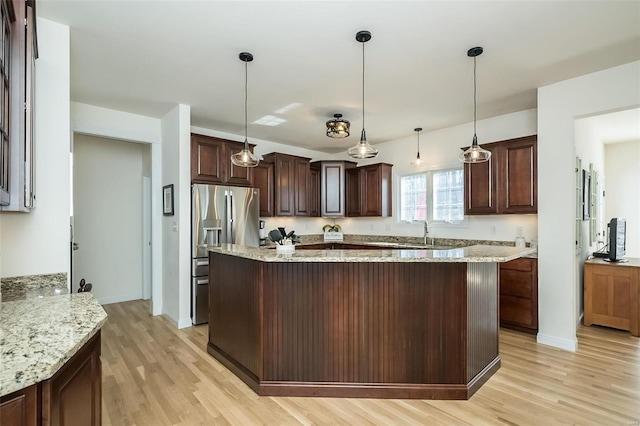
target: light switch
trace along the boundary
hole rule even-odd
[[[176,222],[172,222],[171,228],[173,232],[177,232],[178,230],[178,223]]]

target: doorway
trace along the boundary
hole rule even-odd
[[[150,145],[146,144],[79,134],[73,136],[73,241],[77,249],[72,251],[72,285],[75,289],[82,278],[93,284],[92,292],[101,304],[114,303],[151,297],[150,197],[151,153]]]

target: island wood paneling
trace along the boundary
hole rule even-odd
[[[475,264],[468,273],[466,263],[428,262],[348,262],[325,263],[303,262],[261,262],[212,252],[210,264],[211,305],[209,327],[209,351],[261,395],[468,399],[479,385],[472,389],[468,385],[479,376],[490,376],[499,366],[497,339],[497,264]],[[469,278],[472,286],[471,297],[466,297]]]

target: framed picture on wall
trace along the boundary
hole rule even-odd
[[[173,190],[174,184],[163,186],[163,215],[168,216],[174,216],[174,201]]]
[[[582,203],[583,209],[582,220],[590,220],[591,198],[591,178],[590,173],[583,169],[582,172],[582,186],[583,196]]]

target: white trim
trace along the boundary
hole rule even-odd
[[[193,326],[191,318],[183,318],[178,321],[177,328],[180,329],[181,329]]]
[[[578,342],[576,338],[572,339],[566,339],[540,333],[538,333],[536,339],[538,343],[573,352],[576,352],[578,346]]]
[[[582,321],[584,316],[584,312],[581,312],[577,320],[576,327],[576,329],[580,328],[581,324],[582,326]]]
[[[137,291],[139,292],[134,293],[115,296],[111,296],[97,299],[99,304],[104,305],[129,301],[142,299],[141,291]]]

